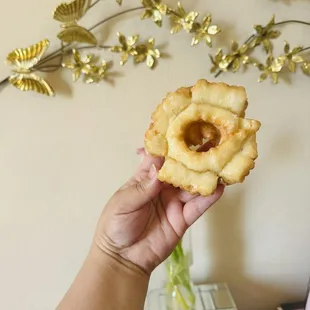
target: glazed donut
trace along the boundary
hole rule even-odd
[[[256,134],[261,125],[259,121],[244,118],[247,105],[247,96],[244,88],[239,86],[232,86],[222,83],[211,83],[205,80],[200,80],[192,87],[182,87],[174,92],[168,93],[166,97],[152,114],[152,121],[145,135],[145,149],[151,155],[164,157],[165,161],[158,175],[160,181],[165,182],[194,194],[199,194],[203,196],[208,196],[214,192],[218,183],[228,185],[243,182],[245,178],[255,166],[254,162],[258,155],[257,151]],[[197,152],[197,148],[206,142],[210,142],[212,146],[207,152]]]

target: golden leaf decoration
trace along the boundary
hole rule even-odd
[[[107,75],[108,65],[103,59],[98,66],[97,61],[93,54],[87,55],[82,58],[80,52],[76,49],[72,49],[72,54],[73,58],[68,61],[63,61],[62,66],[71,70],[72,72],[72,78],[75,83],[83,74],[85,83],[97,83],[103,80]]]
[[[91,0],[75,0],[69,3],[63,3],[58,6],[57,7],[53,13],[53,18],[58,21],[63,22],[61,23],[68,24],[75,23],[83,17],[87,11],[90,5]]]
[[[49,47],[50,43],[49,40],[45,39],[46,40],[43,40],[38,43],[26,48],[20,48],[16,49],[10,53],[7,57],[7,63],[16,66],[15,71],[18,72],[23,72],[30,69],[35,65],[38,63]]]
[[[116,2],[120,5],[122,5],[122,0],[116,0]]]
[[[166,15],[168,11],[168,6],[164,4],[159,0],[141,0],[142,4],[146,10],[145,10],[141,16],[141,19],[145,19],[149,18],[152,19],[155,24],[161,28],[162,24],[163,15]]]
[[[218,34],[221,30],[217,25],[211,25],[212,19],[211,15],[209,14],[203,18],[202,24],[198,23],[194,23],[192,28],[192,32],[196,33],[195,34],[192,40],[192,41],[191,45],[195,45],[199,43],[200,41],[204,40],[206,44],[210,47],[212,47],[212,40],[211,36]]]
[[[266,53],[269,54],[272,52],[273,47],[271,42],[270,39],[274,39],[278,38],[281,34],[280,31],[276,30],[272,30],[275,24],[275,17],[274,14],[269,22],[265,27],[261,25],[254,25],[253,28],[254,28],[256,37],[252,40],[251,41],[251,48],[253,48],[261,44],[263,45],[263,48]]]
[[[136,35],[130,36],[126,38],[122,33],[118,32],[117,34],[120,45],[112,46],[110,49],[111,52],[118,53],[122,53],[121,56],[120,64],[123,66],[128,61],[129,57],[129,56],[133,56],[137,54],[135,47],[135,45],[138,41],[139,39],[139,35]]]
[[[9,78],[10,83],[15,87],[20,90],[23,91],[33,91],[43,95],[52,96],[54,95],[54,91],[50,85],[43,78],[38,76],[34,74],[15,74]]]
[[[75,42],[93,44],[91,45],[95,45],[97,44],[97,40],[96,38],[91,32],[81,26],[75,25],[64,29],[64,30],[59,33],[57,37],[62,41],[66,43],[71,43]]]
[[[199,14],[196,12],[192,11],[188,13],[186,13],[183,7],[179,1],[177,10],[171,10],[170,13],[170,18],[172,27],[171,32],[171,34],[177,33],[177,32],[183,28],[183,29],[189,33],[192,32],[195,27],[193,26],[195,25],[198,27],[199,24],[196,25],[195,21]]]
[[[278,61],[271,55],[267,58],[265,66],[264,64],[256,63],[256,67],[257,66],[259,70],[263,71],[260,76],[258,80],[260,82],[261,82],[267,79],[267,77],[271,77],[270,78],[274,84],[277,84],[279,79],[279,72],[282,70],[283,66],[276,67],[278,66],[274,64]]]
[[[310,62],[304,62],[301,67],[302,70],[304,74],[310,76]]]
[[[146,44],[139,44],[135,49],[136,53],[134,57],[136,63],[142,62],[145,60],[148,67],[151,69],[156,65],[156,61],[161,57],[161,54],[159,50],[155,48],[155,40],[154,38],[150,38],[147,42]]]

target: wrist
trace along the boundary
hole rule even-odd
[[[142,269],[137,266],[131,262],[125,259],[119,255],[107,249],[103,249],[94,242],[91,247],[88,255],[87,260],[92,261],[92,264],[96,264],[99,268],[106,272],[107,270],[113,273],[117,273],[123,277],[127,277],[130,279],[139,279],[142,283],[146,283],[148,285],[150,279],[150,275],[148,274]]]
[[[146,298],[150,276],[143,271],[135,265],[116,255],[103,250],[94,243],[91,247],[90,251],[85,263],[87,269],[95,268],[97,275],[101,280],[105,288],[106,298],[113,295],[114,307],[106,307],[106,309],[125,309],[127,308],[140,310],[144,309],[145,298]]]

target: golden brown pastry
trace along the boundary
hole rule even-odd
[[[152,114],[152,122],[145,135],[145,147],[147,152],[154,156],[165,156],[165,162],[158,175],[159,180],[188,191],[192,193],[207,196],[214,192],[219,182],[227,185],[242,182],[254,167],[254,162],[258,155],[257,151],[256,134],[260,127],[259,121],[244,118],[247,105],[247,97],[244,87],[232,86],[222,83],[211,83],[205,80],[200,80],[192,87],[179,89],[174,92],[168,93],[166,97]],[[212,148],[205,152],[196,152],[198,147],[208,141],[212,143]]]

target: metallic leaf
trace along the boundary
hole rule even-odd
[[[301,67],[302,70],[305,75],[310,75],[310,63],[304,62]]]
[[[81,70],[79,69],[75,69],[77,70],[73,71],[72,76],[73,81],[75,82],[80,78],[81,74]]]
[[[270,67],[273,73],[274,72],[280,72],[282,70],[284,63],[285,62],[280,61],[282,60],[276,59],[272,64]]]
[[[290,44],[287,42],[285,42],[284,49],[285,54],[288,54],[290,50]]]
[[[171,29],[170,33],[173,34],[178,33],[182,28],[181,24],[175,24]]]
[[[274,84],[277,84],[278,82],[278,74],[276,73],[271,73],[271,78]]]
[[[303,63],[304,62],[304,58],[302,56],[298,55],[293,55],[292,57],[292,61],[295,63]]]
[[[180,16],[185,17],[186,13],[181,3],[179,1],[178,4],[178,11],[179,15],[182,15]]]
[[[157,8],[161,14],[165,15],[167,14],[168,6],[166,4],[160,3],[157,5]]]
[[[209,27],[208,28],[208,34],[213,35],[215,35],[220,32],[220,30],[218,26],[214,25],[213,25]]]
[[[123,50],[122,46],[114,46],[110,48],[110,51],[115,53],[119,53],[123,51]]]
[[[149,68],[153,68],[155,61],[155,60],[151,55],[147,55],[146,63]]]
[[[275,22],[275,15],[273,15],[266,27],[266,30],[269,30],[274,26]]]
[[[185,17],[185,21],[187,22],[191,22],[195,21],[196,17],[197,19],[198,13],[199,12],[191,12]]]
[[[133,36],[129,36],[127,39],[127,43],[129,46],[133,46],[139,39],[139,35],[135,35]]]
[[[15,74],[9,78],[9,82],[15,87],[22,91],[32,91],[49,96],[54,96],[54,91],[47,81],[46,81],[42,78],[34,74],[26,74],[28,75],[20,74]]]
[[[91,32],[81,26],[75,25],[67,28],[66,28],[58,34],[58,38],[62,41],[66,43],[71,43],[75,42],[93,44],[91,45],[95,45],[97,44],[97,40],[96,38]]]
[[[233,72],[237,72],[239,70],[240,66],[240,61],[237,57],[237,59],[235,59],[232,65],[232,70]]]
[[[260,44],[261,42],[261,38],[260,37],[256,37],[253,41],[252,40],[250,44],[251,48],[253,48]]]
[[[248,46],[247,44],[243,44],[240,48],[239,50],[240,54],[243,54],[247,52],[249,47]]]
[[[253,27],[257,34],[261,34],[263,31],[263,27],[260,25],[254,25]]]
[[[126,47],[127,46],[127,42],[126,38],[122,33],[118,32],[117,31],[117,35],[120,43],[123,47]]]
[[[281,35],[280,31],[275,30],[277,31],[272,30],[268,32],[268,37],[272,39],[276,39],[277,38]]]
[[[231,46],[231,48],[232,52],[236,52],[237,51],[239,47],[237,42],[236,41],[232,41]]]
[[[294,61],[289,61],[288,64],[288,68],[290,72],[296,72],[296,63],[292,62]]]
[[[120,6],[122,4],[122,0],[116,0],[116,1]]]
[[[146,55],[144,54],[139,54],[137,55],[136,55],[134,59],[136,63],[139,63],[144,61],[146,57]]]
[[[120,64],[121,66],[126,65],[124,64],[128,61],[129,55],[128,53],[123,53],[121,56]]]
[[[260,82],[264,81],[264,79],[265,81],[268,76],[268,74],[269,73],[265,72],[261,74],[258,80]]]
[[[145,10],[142,14],[140,18],[143,19],[151,18],[153,14],[152,15],[152,11],[147,9],[148,10]]]
[[[270,53],[272,49],[272,47],[270,41],[267,39],[266,39],[262,41],[263,45],[263,46],[266,53]]]
[[[203,27],[204,27],[208,28],[211,22],[212,18],[210,14],[206,16],[205,16],[202,21],[202,23]]]
[[[299,46],[295,47],[292,51],[292,54],[296,54],[302,51],[303,47]]]
[[[197,45],[200,41],[199,37],[198,36],[194,36],[192,39],[191,44],[191,46]]]
[[[14,65],[18,69],[15,71],[19,71],[19,69],[24,70],[30,69],[39,62],[43,55],[44,55],[48,48],[50,43],[49,40],[46,39],[42,41],[27,48],[19,48],[11,52],[7,57],[7,63]]]
[[[82,18],[85,14],[89,7],[91,1],[89,0],[75,0],[69,3],[63,3],[58,6],[53,13],[53,17],[54,19],[63,23],[68,24],[74,23]]]
[[[205,41],[208,46],[211,47],[212,47],[212,40],[210,36],[208,35],[205,36]]]

